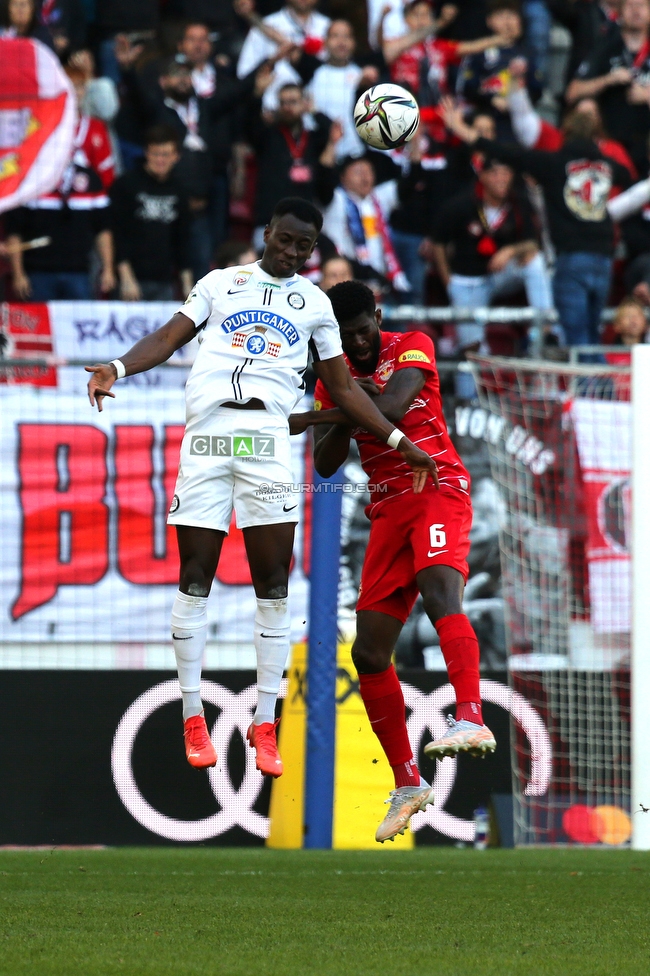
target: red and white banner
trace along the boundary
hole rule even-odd
[[[5,359],[44,358],[60,363],[72,361],[89,363],[108,362],[123,355],[137,340],[162,326],[179,307],[179,302],[69,302],[4,304],[0,306],[0,332]],[[88,377],[79,367],[19,365],[0,371],[0,383],[15,385],[25,384],[56,387],[63,392],[83,395]],[[155,370],[129,378],[124,382],[130,386],[147,388],[168,387],[183,388],[187,375],[187,368]],[[176,367],[190,367],[198,347],[194,340],[173,355],[171,362]]]
[[[21,386],[2,390],[0,437],[0,642],[97,643],[169,643],[169,616],[178,578],[178,558],[174,530],[165,523],[173,492],[184,425],[184,396],[181,389],[139,389],[117,384],[116,399],[106,403],[103,413],[91,409],[86,397],[47,387]],[[209,604],[209,637],[223,646],[252,643],[255,602],[241,532],[233,526],[225,543]],[[306,557],[301,523],[298,529],[290,588],[293,640],[301,640],[305,633],[307,586],[304,561]],[[293,438],[295,481],[304,481],[305,437]],[[157,666],[174,666],[171,657]]]
[[[56,187],[70,158],[76,122],[76,107],[74,91],[55,54],[37,40],[5,37],[0,39],[0,213],[22,205]]]
[[[572,403],[571,409],[579,456],[588,529],[587,553],[592,621],[595,633],[628,633],[631,625],[631,598],[630,529],[631,501],[630,495],[632,415],[631,403],[576,398]]]

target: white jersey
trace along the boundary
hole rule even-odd
[[[311,81],[305,90],[311,98],[314,111],[321,112],[331,119],[341,122],[344,134],[336,146],[336,158],[338,162],[348,156],[358,157],[365,152],[366,147],[358,135],[354,124],[353,113],[357,89],[363,70],[357,65],[337,66],[325,64],[317,68]]]
[[[301,46],[308,40],[323,42],[331,21],[317,11],[313,11],[306,20],[299,20],[288,6],[264,18],[264,23],[277,30],[289,40]],[[242,78],[258,67],[264,60],[274,57],[279,46],[254,26],[246,36],[237,65],[237,77]],[[262,103],[264,109],[272,111],[277,110],[279,89],[286,83],[303,84],[300,75],[286,58],[275,63],[271,83],[264,92]]]
[[[298,275],[287,278],[274,278],[261,270],[259,262],[243,266],[214,271],[198,281],[180,311],[194,322],[199,330],[199,349],[186,386],[186,423],[207,417],[224,402],[260,399],[270,414],[287,418],[303,395],[304,379],[310,343],[316,359],[327,360],[342,354],[339,329],[328,297],[307,279]]]

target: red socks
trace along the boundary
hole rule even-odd
[[[417,765],[414,761],[406,727],[405,705],[400,682],[392,665],[381,673],[359,674],[359,683],[360,693],[373,730],[377,736],[393,770],[396,788],[404,786],[420,786],[420,777]]]
[[[450,681],[454,688],[456,697],[456,720],[467,720],[483,726],[483,722],[479,684],[479,646],[475,633],[467,617],[463,614],[454,614],[443,617],[435,624],[439,637],[442,654],[445,660]]]

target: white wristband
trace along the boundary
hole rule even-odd
[[[396,449],[401,441],[405,435],[398,428],[394,428],[386,442],[390,448]]]
[[[126,374],[126,370],[124,365],[121,360],[117,359],[113,361],[109,364],[114,366],[116,370],[118,379],[124,378]]]

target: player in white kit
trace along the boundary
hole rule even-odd
[[[335,403],[355,422],[399,450],[413,470],[416,490],[421,490],[436,464],[387,421],[352,378],[343,359],[338,326],[328,297],[307,279],[296,274],[311,254],[323,222],[319,210],[303,199],[289,198],[280,201],[265,232],[265,252],[260,262],[211,272],[197,283],[181,309],[161,328],[137,342],[120,360],[85,368],[92,373],[88,386],[90,402],[101,407],[117,378],[145,371],[164,362],[198,333],[200,345],[186,388],[186,430],[182,444],[179,472],[168,521],[176,526],[180,557],[180,579],[172,613],[172,635],[182,697],[186,753],[189,763],[199,769],[216,765],[217,758],[206,727],[200,693],[200,677],[207,630],[207,600],[233,510],[243,534],[257,603],[254,630],[257,665],[258,706],[246,737],[256,750],[256,768],[277,778],[283,770],[276,743],[275,705],[290,646],[287,589],[298,503],[293,491],[288,418],[302,394],[310,348],[317,372]]]

